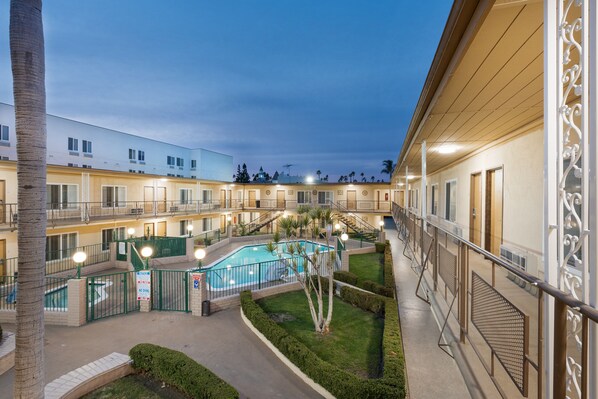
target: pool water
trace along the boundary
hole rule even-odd
[[[68,309],[68,288],[65,284],[63,287],[50,291],[45,294],[45,301],[44,305],[46,309]],[[89,283],[88,290],[94,289],[95,291],[94,298],[96,298],[96,303],[99,301],[104,300],[107,295],[105,292],[105,288],[108,284],[100,283],[102,284],[97,283],[93,284],[93,286]]]
[[[266,248],[266,244],[245,246],[221,259],[202,271],[206,272],[208,285],[214,290],[221,290],[241,286],[288,278],[292,273],[288,265],[291,255],[285,252],[286,243],[279,243],[277,253],[270,253]],[[331,247],[302,239],[299,244],[306,249],[306,254],[313,254],[317,248],[320,253],[328,251]],[[297,268],[302,272],[302,264]]]

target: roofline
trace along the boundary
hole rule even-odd
[[[494,4],[494,0],[455,0],[450,12],[441,38],[412,117],[401,151],[397,160],[397,166],[393,174],[398,173],[403,165],[404,159],[414,143],[426,115],[429,111],[433,102],[438,95],[440,87],[445,85],[447,76],[458,64],[482,23]]]

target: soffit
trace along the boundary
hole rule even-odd
[[[398,161],[399,169],[393,178],[404,178],[405,166],[409,166],[409,175],[421,176],[421,144],[424,139],[427,145],[427,173],[432,173],[512,134],[518,130],[542,118],[543,110],[543,2],[525,1],[502,2],[496,3],[487,14],[457,66],[447,73],[446,83],[437,95],[436,101],[429,105],[427,115],[416,128],[418,132],[409,143],[405,142],[404,146],[410,146],[409,151],[402,151],[402,157]],[[441,154],[436,151],[441,145],[456,145],[459,149],[453,154]]]

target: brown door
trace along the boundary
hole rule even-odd
[[[500,246],[502,242],[503,208],[503,170],[501,168],[486,172],[486,194],[485,203],[486,207],[485,218],[485,249],[498,256],[500,255]]]
[[[154,228],[154,223],[144,223],[144,226],[143,233],[146,238],[149,238],[155,235]]]
[[[248,193],[249,199],[248,206],[252,208],[256,207],[256,191],[254,190],[249,190]]]
[[[150,186],[145,186],[144,189],[144,213],[153,213],[154,195],[154,187]]]
[[[347,209],[351,210],[355,210],[356,208],[356,191],[354,190],[348,190],[347,193]]]
[[[226,190],[222,189],[220,191],[220,207],[225,208],[226,208]]]
[[[482,217],[481,213],[482,197],[481,173],[471,174],[470,183],[470,203],[469,238],[472,243],[478,246],[481,246],[481,237]]]
[[[0,282],[2,282],[2,276],[8,276],[7,272],[6,257],[6,241],[7,240],[4,239],[0,240]]]
[[[162,221],[157,223],[157,236],[167,236],[167,223],[166,221]]]
[[[228,190],[227,202],[226,207],[227,209],[232,207],[232,190]]]
[[[0,223],[6,223],[6,215],[5,196],[5,182],[4,180],[0,180]]]
[[[221,233],[225,233],[226,231],[226,215],[221,215],[220,218],[220,229]]]
[[[380,208],[380,191],[376,191],[376,208],[374,209],[379,210]]]
[[[166,201],[167,203],[167,198],[166,187],[157,187],[156,190],[156,197],[157,211],[160,212],[166,212],[167,206]]]
[[[285,207],[285,191],[283,190],[278,190],[277,193],[277,208],[284,209]]]

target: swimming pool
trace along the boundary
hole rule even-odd
[[[61,286],[63,287],[46,292],[44,306],[46,310],[65,311],[68,307],[68,285]],[[107,283],[96,283],[88,285],[88,291],[93,290],[95,291],[93,298],[95,298],[94,303],[95,304],[104,300],[108,297],[105,288],[111,285],[113,283],[109,282]],[[91,292],[88,292],[88,296],[90,296]]]
[[[281,242],[278,246],[277,253],[270,253],[266,248],[266,244],[245,246],[208,266],[201,271],[206,273],[208,286],[212,290],[223,290],[237,287],[290,278],[293,273],[289,266],[291,255],[284,251],[286,244]],[[317,248],[320,253],[328,251],[331,247],[310,241],[301,240],[297,242],[304,248],[308,254],[313,254]],[[300,272],[303,265],[299,265]]]

